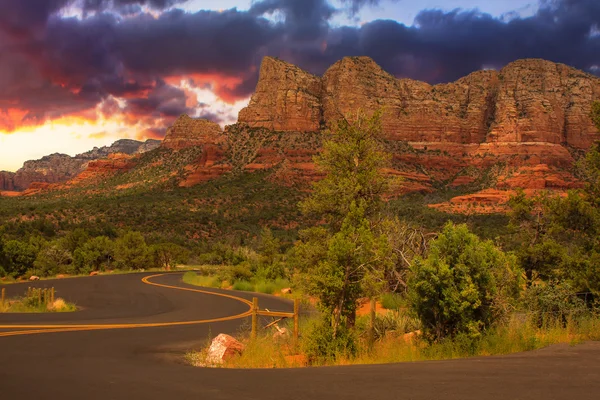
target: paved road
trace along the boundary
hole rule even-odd
[[[577,346],[558,346],[534,352],[501,357],[388,365],[272,370],[237,370],[192,368],[178,361],[187,349],[201,347],[208,335],[222,332],[235,333],[244,319],[206,324],[51,333],[0,337],[0,399],[254,399],[446,399],[600,399],[600,343],[588,343]],[[141,282],[142,275],[122,275],[40,282],[36,285],[56,287],[60,296],[77,303],[84,310],[69,314],[21,315],[0,315],[0,324],[144,324],[211,319],[241,314],[248,310],[248,305],[232,299],[148,285]],[[180,273],[152,278],[155,283],[192,288],[180,282]],[[264,297],[260,304],[274,309],[290,308],[284,301]],[[8,286],[9,294],[25,291],[24,286]]]

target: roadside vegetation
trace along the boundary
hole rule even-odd
[[[23,297],[15,298],[3,298],[0,302],[0,313],[35,313],[58,312],[72,312],[77,310],[76,305],[68,302],[61,298],[54,298],[54,291],[50,289],[33,289],[29,288]]]
[[[430,195],[410,195],[388,200],[397,182],[384,178],[379,172],[393,162],[381,137],[380,117],[357,116],[342,121],[323,137],[322,152],[314,159],[323,179],[314,183],[311,192],[293,184],[288,186],[269,180],[269,171],[249,173],[237,168],[235,173],[189,189],[168,186],[157,190],[136,189],[119,194],[85,194],[71,198],[0,199],[0,275],[10,279],[36,274],[42,276],[123,269],[172,268],[180,264],[202,265],[198,272],[185,274],[185,282],[202,286],[276,294],[288,287],[315,307],[303,325],[300,344],[267,344],[270,335],[248,344],[248,349],[236,366],[266,364],[252,359],[252,353],[270,360],[288,355],[309,365],[430,359],[505,353],[542,347],[552,343],[597,339],[600,282],[600,143],[581,156],[575,170],[586,187],[561,196],[540,195],[531,199],[520,192],[511,199],[509,215],[448,215],[425,206],[457,192],[444,189]],[[375,300],[389,312],[379,313],[373,322],[360,311],[363,304]],[[600,106],[595,106],[592,118],[600,124]],[[278,352],[264,357],[260,350]],[[152,155],[148,155],[147,165],[153,166]]]
[[[210,288],[215,288],[236,290],[269,294],[279,294],[285,289],[290,287],[290,282],[286,279],[281,278],[273,279],[268,279],[264,277],[256,276],[251,273],[240,276],[238,268],[225,266],[215,268],[200,267],[198,272],[187,271],[183,277],[183,282],[188,284]]]
[[[570,192],[567,197],[539,197],[531,199],[519,192],[510,202],[512,210],[505,220],[504,235],[493,240],[478,237],[467,225],[449,221],[434,233],[389,211],[395,206],[383,201],[389,183],[378,173],[390,160],[379,140],[379,117],[365,118],[360,116],[353,121],[342,120],[324,143],[324,150],[315,160],[325,178],[314,184],[313,191],[299,204],[304,216],[321,224],[298,231],[298,239],[285,254],[279,256],[278,278],[289,277],[295,289],[315,300],[316,309],[303,324],[300,343],[291,343],[291,339],[274,341],[269,331],[254,341],[243,335],[248,349],[225,364],[232,367],[280,367],[304,365],[330,365],[428,360],[484,355],[494,355],[535,349],[556,343],[571,343],[600,339],[598,259],[600,224],[600,145],[594,147],[577,164],[580,176],[587,184],[585,189]],[[365,299],[377,299],[390,310],[374,318],[358,315],[357,310]],[[251,273],[264,269],[250,267]]]

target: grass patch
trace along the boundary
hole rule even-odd
[[[392,325],[396,328],[387,330],[372,345],[368,342],[366,333],[361,326],[367,325],[359,321],[356,332],[357,350],[356,356],[350,357],[345,354],[337,354],[329,359],[319,361],[317,365],[346,365],[390,363],[453,359],[480,356],[502,355],[539,349],[555,344],[566,343],[571,345],[583,342],[600,340],[600,318],[596,316],[587,316],[565,321],[555,321],[540,327],[515,314],[508,323],[490,330],[480,338],[476,340],[461,338],[448,339],[437,343],[428,343],[413,332],[405,333],[415,326],[403,320]],[[278,340],[273,340],[273,330],[261,331],[257,340],[250,340],[247,334],[242,335],[240,339],[247,347],[244,353],[227,361],[223,366],[227,368],[278,368],[299,367],[307,365],[306,357],[298,352],[308,338],[301,336],[296,347],[291,336]],[[309,325],[315,322],[314,318],[301,318],[301,333],[306,332]],[[402,319],[407,317],[391,311],[388,315]],[[198,354],[188,353],[188,359],[199,359]]]
[[[290,287],[290,282],[284,279],[270,280],[258,279],[253,281],[254,287],[253,291],[261,293],[270,294],[281,293],[282,289]]]
[[[60,298],[56,299],[54,303],[44,304],[40,304],[36,302],[32,302],[30,299],[24,298],[15,299],[7,300],[4,304],[0,304],[0,313],[38,313],[61,312],[73,312],[78,310],[75,304],[67,302]]]
[[[371,349],[361,345],[358,356],[351,360],[343,360],[339,363],[358,364],[388,363],[435,360],[442,360],[480,356],[502,355],[539,349],[555,344],[565,343],[573,344],[591,340],[600,340],[600,319],[596,317],[589,317],[568,321],[566,325],[556,322],[540,328],[517,317],[513,317],[508,324],[491,330],[479,339],[474,341],[463,338],[448,339],[438,343],[429,344],[423,341],[411,339],[404,336],[388,335],[374,344]]]
[[[196,273],[191,271],[187,271],[182,278],[184,283],[197,286],[212,288],[221,288],[221,282],[217,276],[211,276],[199,275]]]
[[[253,292],[255,287],[251,282],[243,280],[240,280],[233,283],[233,290]]]
[[[223,266],[215,267],[201,267],[198,272],[189,271],[184,274],[183,278],[183,282],[191,285],[218,288],[230,288],[234,290],[270,294],[280,293],[282,289],[290,287],[290,282],[285,279],[268,280],[263,278],[254,277],[249,279],[236,279],[230,286],[229,282],[230,276],[230,270],[235,267],[227,267]]]

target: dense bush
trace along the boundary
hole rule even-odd
[[[326,317],[327,318],[311,320],[311,324],[307,327],[303,333],[303,351],[311,364],[320,364],[342,358],[350,358],[357,354],[357,339],[353,330],[349,329],[342,325],[335,332],[330,319]]]
[[[559,322],[564,324],[571,319],[576,319],[589,312],[584,300],[578,297],[574,292],[573,288],[567,283],[550,282],[546,284],[535,285],[526,290],[523,297],[523,307],[531,321],[540,326],[550,323]]]
[[[519,291],[519,271],[516,267],[514,258],[505,254],[489,241],[482,241],[464,225],[455,226],[449,222],[436,240],[432,242],[428,258],[416,260],[411,270],[412,274],[409,281],[409,293],[412,310],[422,322],[424,336],[433,341],[464,334],[472,338],[477,338],[486,329],[509,312],[511,303],[516,299]]]

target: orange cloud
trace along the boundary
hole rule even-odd
[[[234,94],[237,87],[243,84],[244,80],[244,76],[227,76],[214,73],[210,74],[200,73],[193,73],[184,75],[170,76],[165,78],[165,81],[170,84],[178,87],[183,80],[188,80],[193,83],[194,86],[200,87],[204,85],[209,84],[212,90],[220,99],[229,104],[232,104],[248,96],[243,95],[237,96]],[[254,72],[255,68],[249,72]]]
[[[163,129],[155,128],[148,128],[150,129],[145,129],[140,131],[136,133],[136,139],[139,140],[143,141],[149,139],[155,139],[162,140],[164,136],[165,132]]]
[[[110,135],[105,131],[101,131],[99,132],[90,134],[87,136],[91,139],[102,139]]]
[[[0,110],[0,131],[7,133],[11,133],[15,131],[18,127],[22,126],[25,117],[29,111],[16,108],[7,108],[9,109]]]

